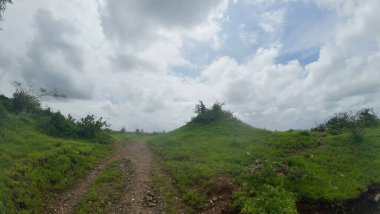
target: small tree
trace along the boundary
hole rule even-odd
[[[126,133],[126,128],[124,127],[122,127],[120,131],[120,132],[125,133]]]
[[[363,132],[363,128],[377,126],[379,119],[372,109],[368,108],[365,108],[355,112],[343,112],[336,114],[325,122],[312,129],[312,131],[323,131],[327,130],[329,132],[333,134],[338,134],[344,131],[349,131],[352,135],[353,140],[356,142],[362,142],[364,139]]]
[[[41,106],[41,104],[38,98],[32,94],[30,90],[17,89],[13,94],[12,105],[12,111],[16,113],[26,112],[27,113],[32,113],[39,109]]]
[[[196,105],[194,111],[197,115],[200,115],[204,113],[208,110],[202,101],[199,101],[199,104]]]
[[[39,110],[41,109],[41,104],[40,99],[43,97],[66,98],[67,97],[63,94],[58,92],[56,89],[48,90],[44,88],[40,88],[38,93],[34,93],[33,87],[25,88],[23,88],[21,83],[17,82],[14,83],[17,88],[16,92],[13,93],[12,106],[11,110],[16,113],[26,112],[27,113],[35,113]]]
[[[379,118],[378,118],[373,109],[369,108],[365,108],[360,110],[356,113],[356,119],[360,126],[365,127],[372,127],[377,125],[378,123]]]
[[[91,139],[96,137],[97,133],[101,132],[103,128],[109,127],[109,125],[105,120],[104,122],[101,116],[97,121],[94,115],[88,115],[85,117],[80,119],[77,123],[78,132],[77,132],[79,137],[82,138]]]

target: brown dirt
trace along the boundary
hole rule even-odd
[[[129,144],[125,153],[130,161],[133,167],[133,175],[130,188],[125,194],[122,198],[121,205],[117,209],[116,213],[140,214],[159,213],[158,209],[158,205],[155,198],[155,193],[153,192],[151,187],[152,183],[151,177],[152,163],[152,158],[153,154],[149,147],[145,144],[143,140],[138,140],[134,142]]]
[[[73,213],[76,207],[86,195],[88,191],[91,186],[95,181],[99,174],[113,161],[121,159],[126,156],[127,152],[124,142],[116,142],[114,152],[106,158],[97,166],[89,171],[89,173],[78,181],[76,185],[60,194],[58,194],[54,201],[51,204],[48,209],[48,213],[52,213],[63,214]]]
[[[303,152],[315,150],[321,149],[322,148],[326,146],[324,145],[326,145],[324,141],[320,140],[319,140],[316,145],[312,146],[309,146],[301,147],[295,150],[290,152],[288,155],[289,156],[294,156],[298,155]]]
[[[142,213],[146,214],[153,213],[162,213],[160,206],[156,201],[156,196],[151,187],[152,156],[153,156],[152,152],[144,142],[143,140],[137,140],[126,145],[122,142],[115,143],[115,151],[110,155],[100,164],[89,172],[88,174],[78,181],[78,183],[68,190],[58,195],[49,208],[49,213],[54,213],[63,214],[74,213],[76,208],[86,195],[100,173],[113,161],[120,160],[126,157],[131,161],[133,172],[130,179],[130,183],[124,195],[122,196],[120,204],[110,209],[110,213],[120,213],[137,214]]]
[[[209,203],[207,207],[206,211],[202,212],[202,214],[228,214],[241,213],[237,210],[235,210],[230,207],[234,197],[233,196],[233,192],[237,190],[238,186],[233,178],[228,176],[221,176],[216,179],[214,185],[212,185],[208,191],[209,199]]]

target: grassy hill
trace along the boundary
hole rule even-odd
[[[78,177],[82,175],[102,158],[110,152],[112,146],[108,143],[100,143],[100,140],[87,139],[78,135],[79,137],[65,136],[63,130],[67,130],[63,124],[69,125],[73,125],[67,121],[74,121],[65,117],[58,112],[55,113],[48,110],[41,109],[38,105],[31,111],[26,111],[22,109],[16,112],[16,98],[10,99],[0,95],[0,213],[43,213],[46,209],[51,199],[53,199],[55,194],[62,191],[75,183]],[[19,106],[24,107],[32,102],[26,102]],[[105,135],[102,135],[101,141],[105,139]],[[94,124],[87,120],[87,124]],[[45,127],[50,127],[49,132]]]
[[[380,127],[366,128],[363,133],[363,141],[359,143],[355,142],[349,132],[344,131],[333,135],[326,132],[293,131],[281,132],[272,132],[252,127],[240,121],[226,111],[216,117],[203,123],[196,118],[186,125],[171,132],[152,138],[148,140],[155,152],[161,157],[165,169],[174,179],[187,205],[199,210],[210,209],[219,199],[213,200],[218,195],[228,199],[228,195],[233,194],[233,210],[245,213],[297,213],[297,202],[304,198],[313,201],[322,201],[337,202],[357,197],[371,185],[380,182]]]

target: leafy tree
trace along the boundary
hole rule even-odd
[[[41,104],[38,98],[32,94],[30,90],[17,89],[13,94],[12,105],[12,111],[16,113],[26,112],[27,113],[32,113],[39,109],[41,106]]]
[[[120,131],[120,132],[125,133],[126,133],[126,128],[124,127],[122,127]]]
[[[327,131],[333,134],[338,134],[344,131],[349,131],[352,135],[353,140],[356,142],[363,142],[363,128],[377,126],[379,119],[375,113],[373,109],[365,108],[355,112],[342,112],[336,114],[325,122],[312,129],[312,131]]]
[[[196,105],[195,108],[194,112],[198,115],[204,114],[208,109],[206,107],[202,101],[199,101],[199,104]]]
[[[375,113],[373,109],[369,108],[365,108],[360,110],[356,113],[356,119],[360,126],[365,127],[372,127],[377,125],[379,120],[379,119]]]
[[[65,94],[60,93],[55,89],[49,90],[42,88],[39,89],[39,93],[37,94],[34,92],[33,87],[25,88],[23,88],[21,83],[15,81],[15,85],[18,89],[13,94],[12,105],[11,110],[16,113],[26,112],[27,113],[35,113],[39,110],[41,109],[41,105],[40,100],[43,97],[66,98]]]
[[[97,134],[98,133],[104,128],[109,127],[109,125],[105,120],[104,122],[101,116],[99,119],[96,119],[94,115],[87,115],[86,117],[82,118],[76,123],[78,130],[77,132],[79,137],[82,138],[86,138],[88,139],[95,138]]]
[[[325,124],[327,130],[334,134],[336,134],[340,131],[349,128],[351,125],[352,127],[353,118],[352,113],[348,112],[341,112],[336,114],[328,120]]]
[[[42,131],[50,135],[58,137],[73,138],[77,137],[76,136],[77,128],[75,122],[75,121],[70,114],[67,118],[58,111],[59,112],[52,112],[48,109],[44,111],[49,113],[45,113],[46,116],[41,116],[38,120]]]
[[[218,119],[224,117],[222,116],[232,117],[232,115],[230,112],[222,110],[224,103],[220,103],[218,102],[214,103],[211,109],[206,108],[202,101],[198,101],[201,102],[195,106],[195,113],[197,113],[197,116],[193,118],[192,118],[191,122],[195,123],[206,124],[214,121]]]

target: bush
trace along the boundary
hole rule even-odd
[[[343,112],[335,114],[334,116],[327,120],[327,122],[320,124],[316,127],[311,129],[313,131],[327,131],[333,134],[337,134],[341,133],[345,131],[349,131],[351,133],[353,141],[359,143],[364,141],[363,128],[369,127],[373,127],[377,125],[379,120],[373,109],[365,108],[355,112]]]
[[[0,129],[4,124],[7,116],[7,112],[4,106],[0,103]]]
[[[17,89],[13,94],[12,104],[11,111],[18,113],[24,112],[29,113],[33,113],[40,109],[41,104],[37,97],[33,96],[29,90]]]
[[[120,132],[125,133],[126,133],[126,128],[124,127],[122,127],[120,131]]]
[[[245,199],[244,205],[242,209],[242,213],[257,214],[265,213],[272,214],[270,213],[277,214],[295,214],[297,213],[295,201],[295,198],[292,193],[288,192],[282,188],[276,188],[269,185],[265,185],[262,190],[258,191],[257,195],[254,197]]]
[[[224,116],[229,117],[233,117],[231,112],[226,111],[222,110],[222,108],[224,104],[222,103],[218,103],[218,102],[214,104],[213,105],[211,109],[206,108],[202,101],[200,101],[200,103],[196,105],[194,112],[198,115],[196,117],[192,118],[191,122],[201,124],[207,124],[212,122]]]
[[[379,118],[377,116],[374,112],[374,110],[369,108],[366,108],[361,110],[356,113],[356,119],[358,124],[362,127],[373,127],[377,125],[378,123]]]
[[[359,133],[355,130],[367,127],[372,127],[378,124],[379,119],[372,109],[368,108],[364,108],[356,112],[344,112],[338,113],[329,119],[324,123],[322,123],[311,129],[313,131],[318,131],[320,132],[327,131],[333,134],[338,134],[345,130],[352,131]]]
[[[342,112],[336,114],[327,121],[325,125],[326,129],[330,132],[334,134],[338,134],[342,130],[350,128],[353,124],[351,123],[355,121],[353,118],[354,116],[349,112]]]
[[[320,123],[322,124],[318,124],[316,127],[312,128],[311,127],[311,131],[320,132],[325,132],[326,130],[325,124],[324,123]]]
[[[58,137],[72,138],[76,137],[76,127],[75,120],[69,115],[67,118],[58,111],[59,112],[50,112],[50,109],[46,109],[48,110],[45,110],[45,115],[41,116],[37,119],[39,122],[40,129],[44,132],[50,135]]]
[[[77,129],[77,134],[79,138],[81,138],[97,140],[102,143],[106,143],[109,142],[109,138],[108,134],[102,129],[109,126],[109,124],[101,119],[100,117],[97,121],[94,115],[87,115],[86,117],[82,118],[76,123]]]

